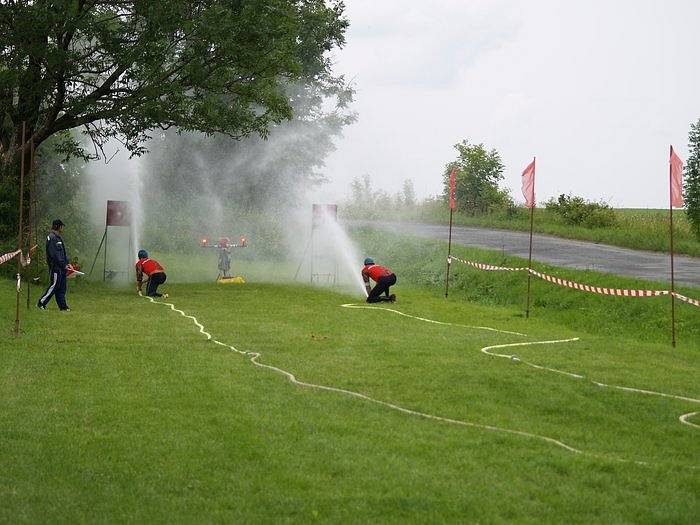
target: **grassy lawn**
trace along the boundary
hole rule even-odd
[[[539,233],[642,250],[666,252],[670,251],[669,230],[669,213],[667,209],[615,209],[616,225],[609,227],[593,228],[566,224],[554,213],[541,207],[535,210],[534,230]],[[459,212],[454,214],[453,224],[529,232],[530,224],[529,211],[519,207],[512,216],[504,212],[496,212],[484,215],[472,216]],[[442,203],[429,202],[411,209],[392,211],[390,215],[374,217],[379,219],[423,222],[437,224],[449,224],[449,209]],[[684,210],[675,210],[674,215],[674,251],[679,254],[700,256],[700,241],[693,235]],[[370,217],[358,217],[365,219]]]
[[[279,373],[254,366],[248,358],[208,341],[187,318],[124,289],[73,281],[69,296],[72,312],[29,310],[23,322],[25,332],[17,342],[11,336],[14,302],[13,282],[0,282],[0,314],[3,342],[0,353],[0,522],[271,522],[382,523],[417,522],[492,523],[696,523],[700,514],[700,430],[678,422],[679,415],[700,410],[696,403],[599,387],[589,380],[700,399],[698,311],[683,308],[679,350],[670,348],[663,323],[650,322],[658,305],[644,302],[636,317],[624,315],[619,302],[602,314],[581,293],[540,288],[531,320],[524,320],[518,298],[519,284],[484,275],[459,270],[448,301],[441,286],[423,286],[439,279],[442,254],[415,261],[430,245],[398,241],[380,254],[399,272],[397,311],[430,319],[523,332],[523,337],[457,326],[436,325],[386,312],[340,308],[358,298],[319,288],[250,282],[243,286],[178,283],[178,265],[172,260],[171,302],[201,322],[214,338],[245,352],[260,352],[260,362],[292,372],[302,381],[349,390],[420,412],[493,428],[470,427],[409,415],[357,397],[294,385]],[[484,355],[483,346],[580,337],[578,342],[501,349],[501,354],[517,353],[522,362]],[[580,374],[585,380],[528,367],[523,361]],[[554,438],[584,452],[575,454],[541,438]],[[378,240],[370,232],[358,232],[367,250]]]

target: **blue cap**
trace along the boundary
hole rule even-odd
[[[139,259],[144,258],[148,258],[148,254],[146,250],[142,249],[138,251],[138,257]]]
[[[364,265],[367,265],[374,264],[374,262],[373,258],[369,257],[366,257],[364,261]]]

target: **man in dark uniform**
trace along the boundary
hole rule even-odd
[[[373,259],[368,257],[364,261],[364,266],[361,273],[368,295],[366,302],[371,303],[386,301],[395,302],[397,296],[389,293],[389,288],[396,283],[396,275],[388,268],[375,264]],[[373,288],[370,288],[370,278],[377,284]]]
[[[46,258],[49,271],[49,285],[37,304],[40,309],[46,309],[49,302],[54,295],[58,306],[61,311],[71,311],[66,302],[66,293],[67,289],[66,280],[66,274],[69,261],[64,243],[61,235],[65,224],[59,219],[52,221],[52,230],[47,237],[46,246]]]

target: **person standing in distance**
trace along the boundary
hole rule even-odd
[[[375,264],[373,259],[368,257],[364,261],[364,266],[362,270],[362,276],[368,296],[365,302],[374,303],[382,301],[388,301],[393,302],[397,299],[395,295],[389,293],[389,288],[396,283],[397,279],[395,274],[388,268]],[[370,288],[370,278],[377,284],[373,288]]]
[[[154,259],[150,259],[146,250],[141,249],[138,253],[138,260],[135,265],[137,286],[137,292],[141,295],[143,276],[145,273],[148,277],[147,286],[147,296],[152,297],[163,297],[167,298],[169,294],[161,294],[157,292],[158,286],[166,282],[166,275],[163,267]]]
[[[52,229],[47,237],[46,246],[46,258],[49,271],[49,286],[39,300],[37,304],[38,308],[45,310],[49,302],[54,295],[58,306],[61,311],[71,311],[66,302],[67,283],[66,278],[66,274],[69,261],[62,235],[64,224],[60,219],[55,219],[52,223]]]

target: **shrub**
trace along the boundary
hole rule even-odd
[[[600,202],[586,201],[583,197],[561,194],[556,200],[552,197],[545,205],[546,209],[561,217],[566,224],[593,228],[608,227],[616,224],[616,217],[613,208],[608,204],[604,202]]]

